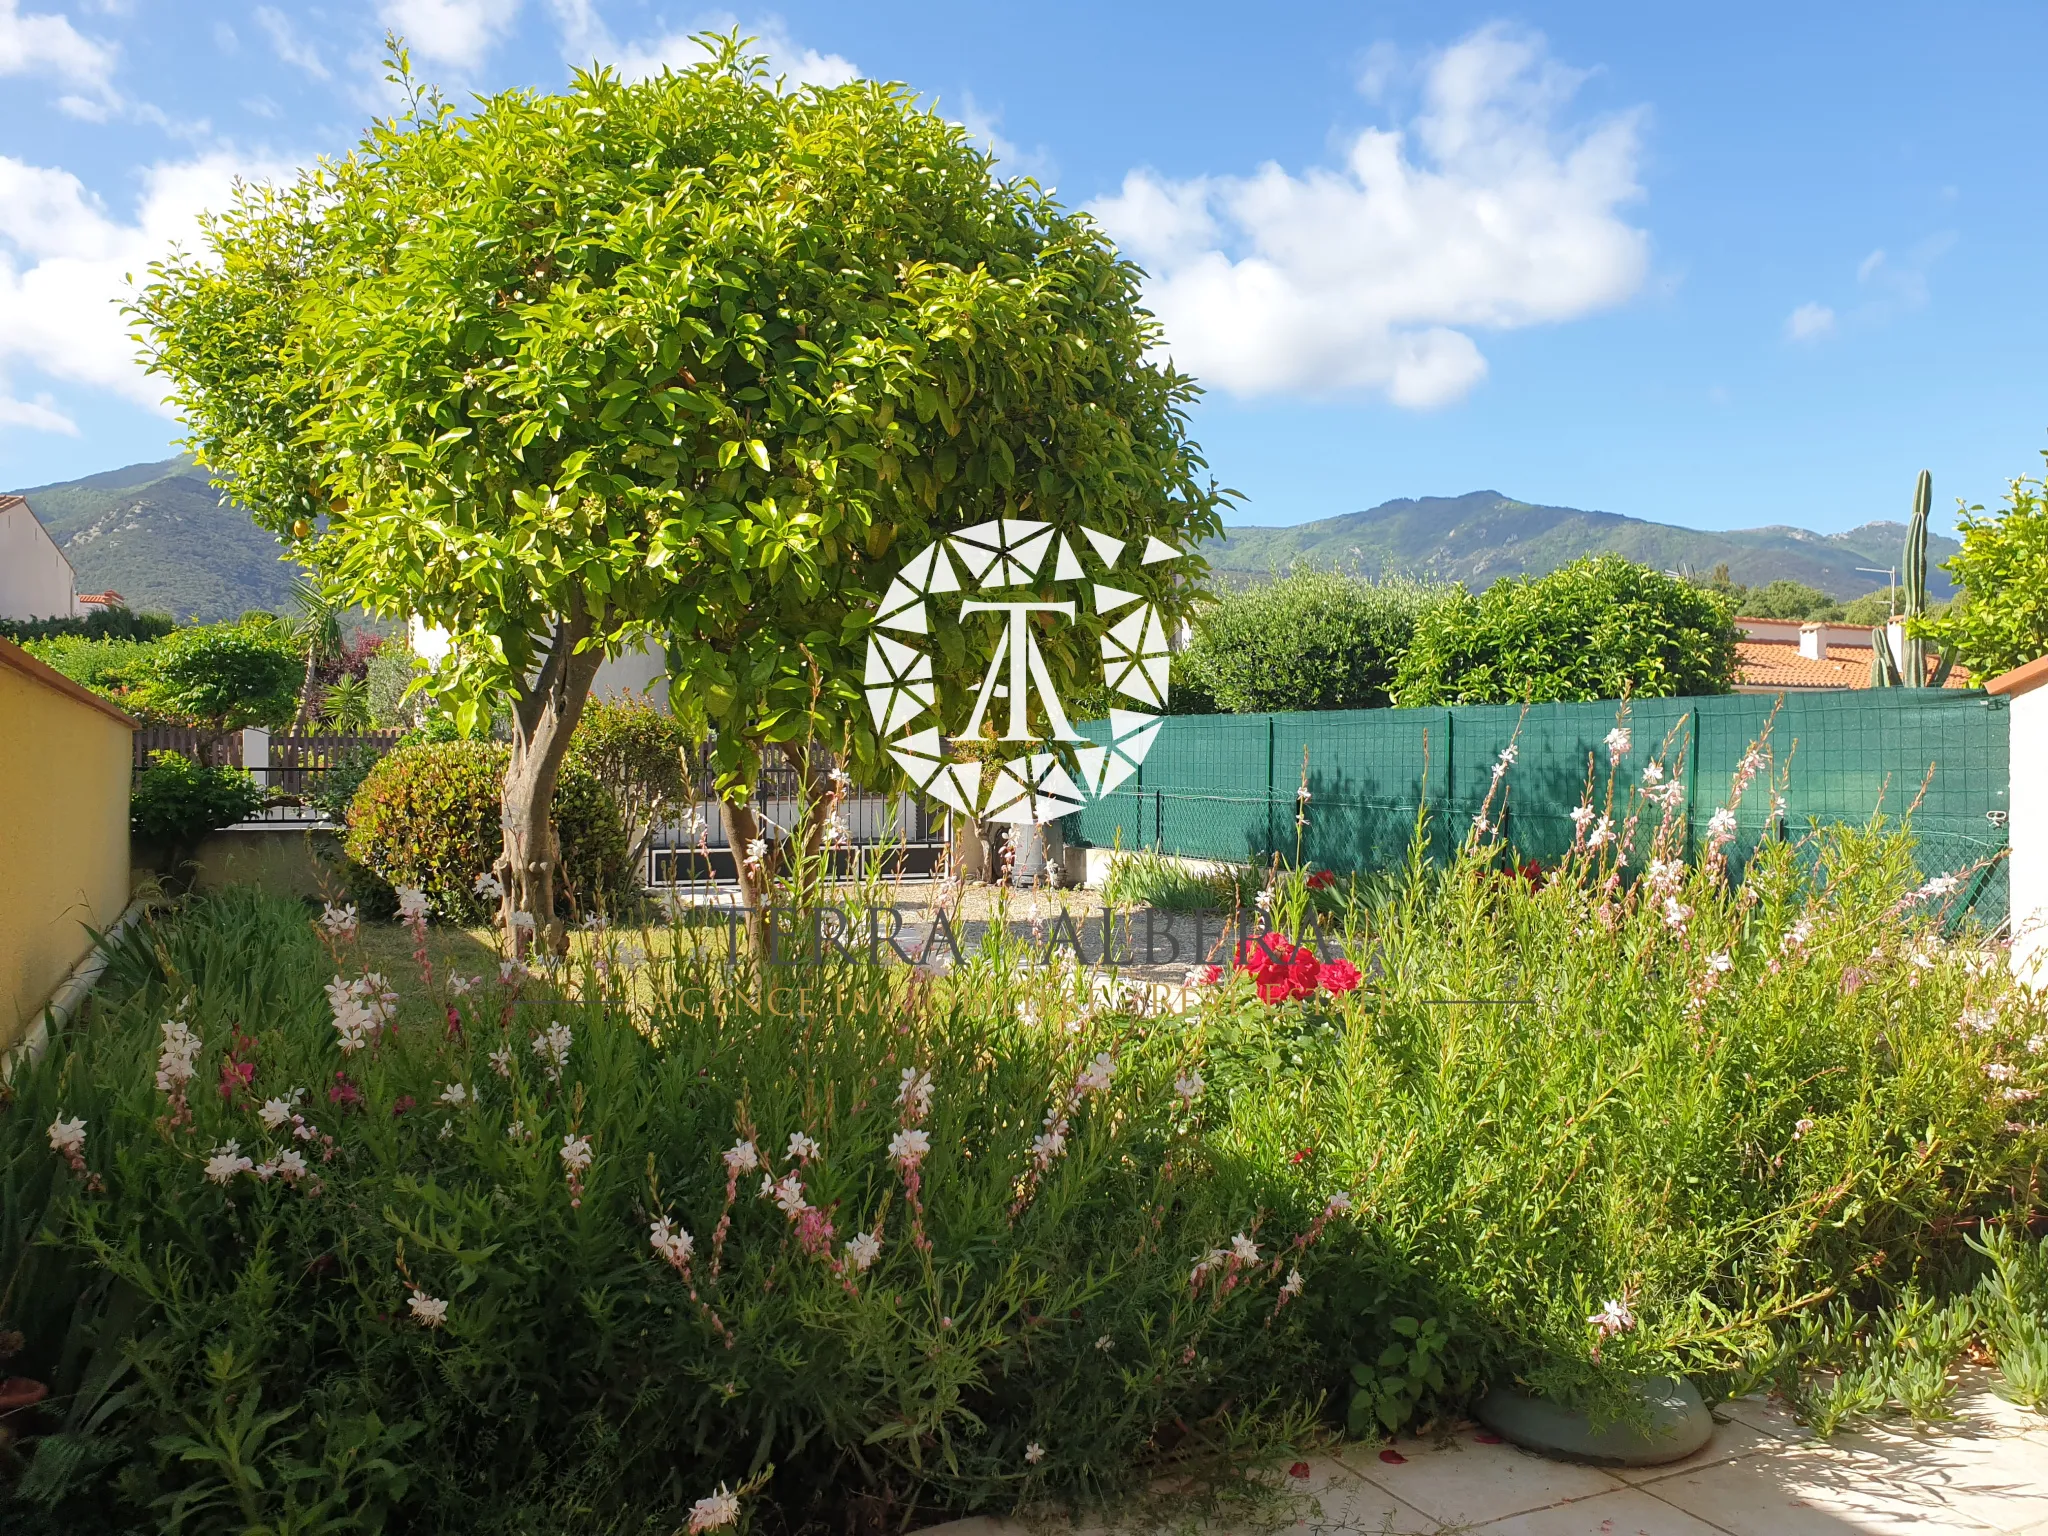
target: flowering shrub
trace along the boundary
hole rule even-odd
[[[478,874],[491,868],[502,850],[500,787],[510,749],[496,742],[448,741],[403,746],[380,759],[364,778],[348,809],[347,855],[373,879],[358,882],[358,897],[378,916],[395,911],[394,886],[424,890],[439,914],[465,924],[487,921],[494,911],[474,886]],[[625,828],[615,801],[595,776],[572,760],[560,778],[554,811],[566,878],[557,885],[565,913],[572,904],[587,912],[615,911],[630,904],[639,887],[628,854]]]
[[[826,1517],[855,1495],[889,1507],[980,1508],[1133,1486],[1149,1461],[1243,1455],[1300,1431],[1313,1408],[1332,1190],[1211,1157],[1199,1074],[1180,1035],[1089,1009],[1073,977],[972,967],[951,983],[849,968],[810,975],[816,1002],[772,1009],[695,963],[630,957],[606,935],[604,959],[540,981],[516,966],[497,977],[365,973],[353,921],[230,891],[140,934],[116,956],[99,1019],[25,1074],[0,1128],[0,1154],[60,1238],[10,1318],[31,1340],[21,1363],[72,1396],[128,1354],[141,1372],[97,1421],[89,1457],[42,1473],[44,1494],[192,1530],[239,1530],[321,1507],[345,1530],[521,1528],[574,1497],[635,1528],[732,1524],[727,1498],[775,1498],[791,1523]],[[1019,1018],[1020,988],[1037,1002],[1038,1024]]]

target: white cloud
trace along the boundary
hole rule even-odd
[[[130,278],[144,279],[147,266],[175,245],[197,246],[199,212],[226,205],[234,179],[283,179],[293,167],[216,151],[192,160],[156,164],[141,173],[141,190],[132,219],[116,218],[72,173],[0,155],[0,205],[11,213],[0,225],[0,385],[9,369],[29,365],[49,376],[100,388],[163,412],[164,380],[143,373],[121,304],[130,292]],[[34,403],[10,402],[10,422],[65,431],[45,399]]]
[[[1139,170],[1092,209],[1108,231],[1153,274],[1146,291],[1177,365],[1234,394],[1318,396],[1367,390],[1414,409],[1444,405],[1462,397],[1485,376],[1486,362],[1468,331],[1563,322],[1621,302],[1638,290],[1646,271],[1649,239],[1616,211],[1639,196],[1640,110],[1577,128],[1556,121],[1584,77],[1550,60],[1541,38],[1493,24],[1427,61],[1421,112],[1403,129],[1367,129],[1352,140],[1343,167],[1293,174],[1270,162],[1250,177],[1204,177],[1176,183]]]
[[[1883,265],[1886,259],[1886,252],[1881,248],[1872,251],[1857,267],[1857,277],[1860,282],[1868,282]]]
[[[31,400],[23,400],[0,394],[0,428],[15,427],[51,432],[75,437],[80,435],[77,423],[56,408],[52,399],[46,392]]]
[[[520,0],[379,0],[379,19],[401,37],[417,57],[466,69],[480,67],[491,47],[510,30],[520,8]]]
[[[550,0],[562,36],[562,50],[565,61],[580,68],[595,62],[609,64],[628,80],[646,79],[666,69],[682,69],[703,61],[706,53],[696,34],[739,30],[742,37],[754,37],[756,49],[766,55],[772,72],[796,85],[838,86],[859,78],[859,68],[844,57],[796,45],[781,18],[772,15],[743,26],[733,12],[705,12],[690,27],[624,43],[615,40],[596,10],[595,0]]]
[[[0,0],[0,76],[37,74],[52,75],[95,96],[102,105],[97,108],[104,116],[105,106],[116,99],[110,82],[117,62],[114,48],[80,34],[66,17],[52,13],[21,13],[18,0]],[[91,104],[82,95],[64,99],[90,108]],[[75,115],[86,115],[66,105]]]
[[[1785,332],[1788,339],[1799,342],[1814,341],[1833,333],[1836,325],[1836,314],[1832,308],[1815,302],[1806,302],[1792,311],[1785,322]]]
[[[273,48],[280,60],[322,80],[330,78],[330,72],[315,46],[308,40],[301,38],[285,15],[270,6],[258,6],[252,15],[270,40]]]

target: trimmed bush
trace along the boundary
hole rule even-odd
[[[1610,554],[1572,562],[1540,578],[1503,578],[1476,597],[1458,585],[1430,604],[1418,618],[1412,643],[1399,668],[1394,700],[1402,706],[1575,701],[1716,694],[1732,691],[1737,636],[1729,597]]]
[[[385,915],[396,906],[389,888],[404,885],[426,891],[440,917],[467,925],[487,920],[490,913],[473,889],[476,876],[492,867],[502,851],[500,792],[510,750],[503,744],[483,740],[409,743],[385,755],[366,775],[349,806],[346,848],[351,862],[373,878],[355,880],[355,893],[370,915]],[[555,821],[564,863],[560,910],[567,915],[621,912],[631,906],[640,888],[615,800],[589,771],[573,763],[565,766],[555,799]]]
[[[1372,583],[1331,572],[1307,572],[1228,596],[1198,618],[1190,646],[1174,660],[1175,712],[1245,713],[1372,708],[1388,705],[1397,669],[1430,593],[1422,585],[1399,581]]]
[[[131,792],[131,831],[141,842],[163,850],[174,864],[182,862],[208,833],[246,818],[263,804],[263,794],[248,773],[227,766],[203,766],[178,753],[162,751],[151,754],[149,766],[135,779]]]

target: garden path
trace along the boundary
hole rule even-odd
[[[1698,1454],[1664,1467],[1610,1470],[1556,1462],[1523,1452],[1469,1426],[1441,1438],[1338,1446],[1276,1476],[1284,1494],[1267,1518],[1224,1519],[1201,1527],[1200,1536],[1321,1536],[1325,1533],[1483,1533],[1487,1536],[1958,1536],[2048,1536],[2048,1420],[1992,1395],[1980,1378],[1958,1397],[1954,1421],[1922,1432],[1883,1424],[1816,1443],[1780,1404],[1758,1397],[1717,1406],[1714,1438]],[[1039,1525],[977,1518],[934,1528],[919,1536],[1044,1536]],[[1142,1514],[1116,1528],[1146,1530]]]

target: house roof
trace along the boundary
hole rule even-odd
[[[1985,685],[1986,691],[1995,695],[2018,696],[2048,685],[2048,656],[2043,656],[1991,679]]]
[[[1803,656],[1797,642],[1745,639],[1737,641],[1736,687],[1738,691],[1761,692],[1783,689],[1861,689],[1870,687],[1871,645],[1828,645],[1825,660]],[[1957,666],[1943,685],[1948,688],[1967,688],[1973,685],[1966,669]]]

